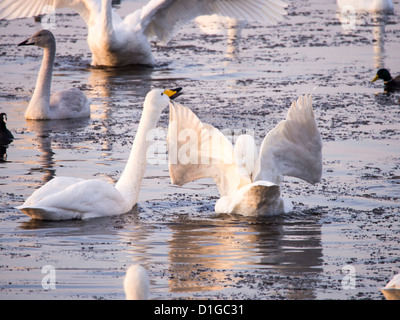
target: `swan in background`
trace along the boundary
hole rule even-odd
[[[123,283],[124,289],[126,296],[126,300],[147,300],[149,296],[149,291],[150,283],[148,275],[146,269],[140,265],[131,265],[127,270]]]
[[[389,281],[385,287],[381,289],[381,290],[383,294],[387,300],[400,300],[400,274],[397,274],[397,275],[393,277],[393,279]]]
[[[146,169],[146,151],[150,144],[146,136],[149,131],[155,128],[163,109],[167,107],[170,100],[180,95],[181,88],[171,90],[154,89],[146,95],[143,111],[132,147],[128,161],[122,174],[115,186],[99,179],[88,180],[71,177],[56,177],[35,191],[22,205],[16,208],[34,219],[49,220],[83,219],[96,217],[122,214],[130,211],[137,202],[143,177]]]
[[[262,22],[277,23],[286,13],[285,8],[286,4],[280,0],[195,0],[151,0],[143,7],[128,15],[123,19],[112,10],[111,0],[26,0],[0,0],[0,19],[11,19],[36,16],[43,13],[44,6],[52,6],[56,8],[68,7],[78,12],[85,21],[88,27],[88,34],[87,41],[92,54],[92,66],[120,66],[134,64],[154,65],[154,59],[151,52],[150,38],[156,37],[163,43],[167,43],[180,27],[199,16],[215,14],[248,20],[258,20]]]
[[[275,214],[292,211],[292,204],[280,197],[280,186],[283,175],[297,177],[313,184],[320,181],[322,173],[322,143],[313,112],[311,96],[303,96],[293,102],[287,114],[286,119],[282,121],[265,136],[258,157],[253,137],[249,135],[238,136],[235,146],[217,129],[208,124],[202,123],[191,110],[177,103],[170,103],[170,119],[168,133],[168,140],[169,166],[170,176],[173,184],[181,185],[197,179],[210,177],[214,179],[221,197],[215,205],[215,212],[220,213],[233,213],[250,216]]]
[[[353,10],[358,11],[380,12],[384,12],[389,13],[393,12],[393,4],[392,0],[337,0],[337,4],[339,8],[341,10],[346,7],[352,7]]]
[[[33,95],[30,101],[27,109],[25,113],[25,118],[33,120],[63,119],[90,117],[90,105],[91,101],[87,99],[85,95],[77,88],[72,88],[56,92],[55,94],[51,95],[51,88],[52,74],[56,51],[56,42],[52,33],[47,30],[41,30],[28,39],[17,45],[22,46],[35,45],[44,49],[44,53],[42,62]]]
[[[14,138],[13,134],[9,131],[6,125],[7,119],[7,115],[4,113],[0,113],[0,143],[1,145],[6,144],[8,145]]]

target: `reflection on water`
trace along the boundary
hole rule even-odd
[[[202,221],[187,221],[183,224],[174,224],[170,226],[172,233],[169,243],[169,261],[171,274],[180,276],[170,278],[169,288],[171,292],[182,292],[212,290],[221,290],[230,274],[227,270],[245,270],[250,268],[273,269],[283,274],[298,274],[310,272],[317,273],[322,271],[321,225],[313,221],[291,219],[287,221],[281,217],[268,219],[242,220],[230,219]],[[236,286],[242,278],[238,277],[230,279],[230,286]]]
[[[338,17],[342,24],[343,31],[350,34],[359,32],[359,28],[366,28],[371,29],[372,36],[373,38],[372,43],[374,55],[373,62],[373,66],[375,69],[384,68],[384,49],[385,27],[389,20],[390,13],[384,12],[358,12],[350,6],[346,6],[347,9],[342,10],[338,12]]]
[[[86,127],[89,121],[88,119],[69,119],[67,120],[49,120],[43,121],[27,120],[27,125],[28,131],[36,133],[36,137],[32,139],[32,144],[37,145],[37,149],[41,152],[40,158],[30,162],[31,167],[30,172],[34,171],[38,171],[43,173],[42,181],[45,183],[51,180],[56,175],[55,164],[53,157],[55,153],[53,151],[52,143],[55,136],[62,137],[62,143],[69,147],[68,139],[71,137],[69,133],[81,128]]]
[[[173,293],[202,292],[223,290],[227,287],[239,287],[243,278],[240,273],[252,269],[263,270],[260,277],[264,282],[269,276],[269,270],[288,276],[295,275],[300,278],[302,274],[313,274],[314,282],[322,270],[321,225],[313,217],[295,216],[289,217],[276,217],[257,219],[238,218],[230,216],[220,216],[213,219],[203,220],[194,220],[187,217],[180,217],[179,222],[169,223],[163,225],[157,224],[157,232],[151,235],[137,232],[122,235],[122,239],[131,243],[128,250],[134,257],[134,261],[144,261],[149,265],[162,263],[168,267],[168,292]],[[313,286],[304,290],[303,295],[310,297],[314,297]]]

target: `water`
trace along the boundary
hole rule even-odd
[[[0,80],[0,110],[8,115],[8,126],[16,138],[7,149],[7,161],[0,164],[0,298],[5,299],[124,299],[122,283],[126,268],[132,263],[141,263],[149,271],[152,299],[383,299],[380,289],[400,270],[399,247],[400,168],[399,115],[399,95],[382,95],[382,83],[369,83],[380,65],[389,67],[394,75],[400,73],[399,53],[400,23],[398,13],[376,20],[368,15],[360,15],[355,31],[343,30],[334,1],[289,1],[289,16],[276,27],[255,23],[241,25],[240,40],[229,38],[235,29],[228,34],[223,28],[214,29],[212,34],[204,33],[194,22],[187,26],[166,47],[153,42],[153,50],[157,63],[156,68],[94,69],[90,67],[90,53],[85,40],[87,30],[79,17],[64,10],[56,22],[57,54],[52,91],[72,86],[80,87],[93,101],[91,119],[37,122],[25,120],[23,116],[32,92],[41,60],[41,52],[39,48],[15,46],[41,28],[32,18],[0,23],[0,62],[2,73]],[[180,187],[171,185],[166,164],[148,165],[137,207],[131,212],[117,217],[65,222],[35,222],[14,208],[21,203],[36,189],[55,176],[68,176],[104,179],[114,184],[124,168],[137,127],[145,94],[153,87],[173,88],[181,85],[185,91],[178,101],[191,108],[202,120],[222,129],[252,129],[259,145],[267,132],[284,117],[291,101],[301,94],[313,92],[314,109],[323,140],[324,171],[321,184],[313,185],[290,178],[285,181],[283,193],[294,202],[294,212],[283,216],[263,218],[217,215],[213,210],[218,192],[211,180],[205,179]],[[56,273],[56,289],[44,290],[41,284],[44,265],[54,266]],[[343,289],[342,282],[345,275],[341,268],[352,265],[356,273],[355,289]],[[124,14],[137,4],[124,1],[118,10]],[[169,115],[167,109],[158,124],[166,130]],[[396,11],[400,2],[394,1]]]

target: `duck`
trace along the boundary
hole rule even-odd
[[[281,185],[283,176],[292,176],[306,181],[312,184],[320,182],[322,174],[322,142],[313,111],[311,94],[300,97],[292,103],[286,115],[286,119],[281,121],[266,135],[258,153],[253,135],[240,135],[233,146],[229,139],[216,128],[209,124],[204,123],[188,108],[176,102],[170,102],[170,115],[167,140],[168,144],[168,162],[169,172],[172,184],[180,186],[192,181],[203,178],[213,178],[221,195],[215,206],[215,212],[225,214],[236,214],[246,216],[264,216],[291,212],[294,206],[288,199],[281,198]]]
[[[392,0],[337,0],[337,4],[339,8],[340,9],[341,9],[347,6],[350,6],[356,11],[381,12],[392,13],[393,11],[393,4]]]
[[[384,91],[387,92],[399,91],[400,89],[400,75],[399,75],[394,78],[393,78],[388,70],[384,68],[378,70],[376,75],[375,76],[370,82],[374,82],[378,80],[378,79],[382,79],[384,82]]]
[[[76,177],[55,177],[33,192],[18,209],[33,219],[42,220],[64,220],[83,219],[117,215],[130,212],[137,202],[141,186],[141,182],[146,168],[146,152],[150,144],[147,138],[147,133],[155,128],[160,117],[162,110],[168,106],[170,100],[180,95],[182,88],[174,89],[153,89],[146,96],[140,121],[127,163],[119,179],[114,185],[100,179],[91,179],[87,180]]]
[[[14,138],[13,134],[8,129],[6,125],[7,120],[7,116],[6,113],[0,113],[0,144],[3,145],[8,145]]]
[[[149,291],[150,283],[148,275],[146,269],[142,266],[138,264],[134,264],[129,266],[126,272],[123,283],[124,290],[125,292],[126,300],[149,300]]]
[[[44,49],[44,54],[33,95],[25,112],[25,119],[30,120],[48,120],[63,119],[82,118],[90,116],[90,106],[91,100],[87,98],[78,88],[71,88],[57,92],[51,95],[51,89],[52,75],[56,51],[56,41],[52,32],[44,29],[39,31],[26,40],[18,44],[18,46],[27,46],[34,45]]]
[[[381,291],[386,299],[389,300],[400,300],[400,274],[397,274],[387,283],[385,287],[381,289]]]
[[[152,67],[155,63],[151,50],[150,40],[156,36],[162,44],[166,44],[182,26],[199,16],[216,14],[241,19],[275,23],[281,20],[286,13],[286,4],[281,0],[233,0],[229,1],[223,0],[204,0],[200,1],[194,0],[151,0],[146,5],[123,18],[112,10],[112,0],[76,0],[72,1],[58,0],[0,0],[0,19],[11,19],[36,16],[42,14],[44,9],[50,5],[55,9],[67,7],[79,13],[86,23],[88,28],[87,42],[92,54],[91,66],[109,66],[114,67],[135,64],[146,65]]]

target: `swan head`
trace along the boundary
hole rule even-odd
[[[386,69],[379,69],[377,72],[377,73],[373,80],[370,81],[373,82],[374,82],[378,80],[379,79],[381,79],[386,82],[391,80],[392,78],[389,71]]]
[[[154,110],[154,111],[158,111],[160,112],[168,106],[170,102],[170,100],[174,99],[183,93],[181,93],[182,88],[176,88],[174,89],[154,89],[149,92],[146,96],[144,104],[145,108],[150,108]]]
[[[128,300],[147,300],[149,295],[149,278],[146,270],[140,265],[131,265],[127,270],[123,283],[127,301]]]
[[[43,29],[39,31],[33,35],[28,39],[18,44],[18,46],[22,46],[35,45],[44,48],[48,48],[54,46],[55,46],[55,38],[53,34],[48,30]]]

